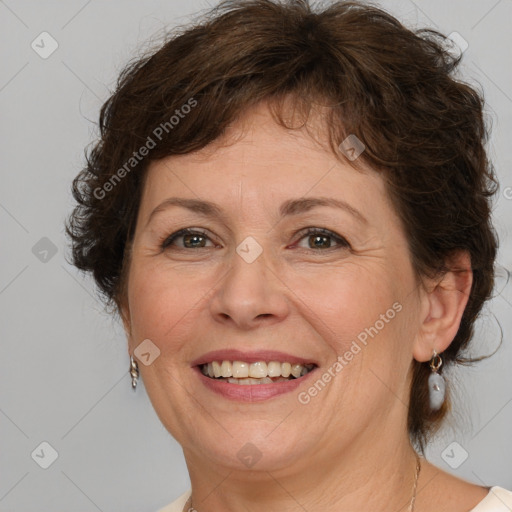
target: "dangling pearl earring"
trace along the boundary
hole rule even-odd
[[[133,356],[130,356],[130,368],[129,372],[131,376],[132,380],[132,387],[135,392],[139,375],[138,365],[136,361]]]
[[[431,373],[428,380],[430,409],[435,412],[440,409],[444,402],[446,390],[446,383],[444,377],[437,372],[439,370],[443,363],[441,356],[434,350],[433,352],[433,356],[430,362]]]

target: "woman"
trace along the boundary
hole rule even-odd
[[[356,2],[339,2],[315,12],[306,0],[284,1],[225,1],[205,19],[175,36],[154,53],[124,69],[115,92],[100,111],[101,140],[88,155],[88,165],[75,180],[73,194],[78,203],[67,228],[73,242],[74,265],[91,273],[126,330],[133,388],[141,377],[161,422],[182,446],[193,488],[161,512],[188,510],[345,511],[506,511],[512,506],[512,492],[475,485],[438,469],[420,455],[449,410],[449,386],[442,374],[447,365],[465,361],[461,355],[471,338],[475,319],[492,290],[497,241],[490,219],[490,201],[497,183],[484,149],[487,134],[482,118],[483,101],[475,90],[451,77],[459,60],[448,51],[444,37],[432,31],[413,33],[384,11]]]

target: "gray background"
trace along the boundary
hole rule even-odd
[[[165,27],[186,22],[190,15],[208,7],[206,0],[137,1],[76,0],[64,2],[0,0],[0,27],[3,43],[0,47],[1,169],[0,208],[1,234],[0,296],[2,357],[0,367],[0,510],[17,512],[74,511],[154,511],[187,489],[189,481],[181,449],[161,425],[141,384],[133,394],[127,369],[129,362],[123,330],[102,311],[91,280],[81,276],[65,262],[66,242],[62,225],[72,206],[70,183],[83,164],[83,149],[94,137],[98,113],[123,65],[140,51],[141,45]],[[506,281],[504,268],[512,269],[512,187],[510,135],[512,131],[511,0],[439,0],[419,1],[384,1],[380,4],[412,26],[433,26],[448,34],[456,30],[470,44],[464,55],[464,78],[484,88],[494,132],[489,149],[502,183],[494,220],[501,240],[497,297],[490,304],[478,328],[479,339],[474,354],[488,353],[498,345],[500,334],[498,322],[503,326],[504,342],[498,355],[476,366],[450,375],[457,387],[457,404],[452,418],[428,452],[428,458],[446,470],[483,485],[499,485],[512,489],[512,371],[512,285]],[[60,46],[51,56],[44,60],[30,46],[42,31],[48,31]],[[35,463],[50,455],[30,457],[44,440],[58,452],[58,459],[46,470]]]

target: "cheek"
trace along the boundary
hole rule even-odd
[[[205,293],[210,288],[199,278],[193,279],[180,275],[180,272],[174,272],[157,265],[151,268],[135,266],[131,271],[128,294],[132,326],[133,342],[136,344],[147,338],[154,342],[163,351],[175,350],[182,343],[183,333],[187,331],[194,320],[201,302],[205,300]]]
[[[290,276],[287,283],[298,299],[297,304],[302,313],[329,344],[339,356],[351,347],[353,341],[359,341],[362,348],[366,347],[363,342],[392,333],[393,326],[399,314],[400,304],[400,294],[389,275],[360,265],[351,264],[341,268],[325,269],[321,272]]]

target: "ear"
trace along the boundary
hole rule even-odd
[[[469,252],[460,250],[454,252],[445,264],[451,269],[440,278],[427,280],[425,289],[422,293],[421,323],[419,331],[414,342],[413,355],[416,360],[422,362],[429,361],[432,357],[434,349],[439,354],[447,349],[457,334],[462,316],[470,295],[473,277]]]

